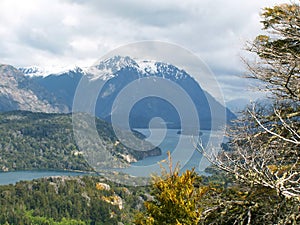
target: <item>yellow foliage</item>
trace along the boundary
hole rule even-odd
[[[117,195],[112,195],[114,196],[102,196],[101,199],[106,202],[112,205],[115,205],[119,207],[119,209],[122,209],[123,208],[122,199],[122,198]]]
[[[110,190],[110,186],[107,184],[98,182],[97,184],[96,182],[96,189],[99,190]]]
[[[210,187],[203,187],[197,188],[195,187],[197,175],[193,170],[187,170],[180,175],[178,165],[173,169],[171,158],[169,153],[169,171],[163,168],[162,169],[162,176],[157,176],[153,177],[154,201],[148,201],[144,203],[147,210],[146,215],[139,215],[134,224],[154,225],[169,224],[181,225],[186,224],[198,224],[202,210],[200,205],[201,199],[210,189]]]
[[[277,172],[279,174],[284,174],[282,173],[286,172],[291,169],[292,166],[290,165],[269,165],[268,167],[270,171],[274,172],[273,173]]]

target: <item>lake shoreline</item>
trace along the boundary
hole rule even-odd
[[[165,139],[161,139],[161,131],[154,129],[151,131],[148,129],[138,129],[137,131],[143,134],[152,143],[160,147],[163,153],[159,156],[149,157],[131,164],[128,168],[119,168],[121,169],[112,168],[102,169],[105,171],[85,170],[55,169],[51,168],[51,169],[46,168],[40,169],[14,170],[5,172],[3,171],[0,172],[0,185],[10,184],[14,184],[19,181],[24,180],[31,180],[44,177],[59,176],[74,176],[97,175],[108,176],[107,171],[108,173],[115,172],[124,173],[130,176],[137,177],[149,177],[155,173],[160,174],[161,169],[158,163],[167,159],[167,152],[170,151],[174,155],[173,162],[179,162],[183,170],[194,168],[196,172],[202,175],[207,175],[204,170],[209,164],[198,151],[195,151],[195,146],[191,145],[191,141],[189,135],[177,134],[178,129],[168,129]],[[207,144],[209,139],[214,137],[214,132],[202,130],[201,138],[204,144]],[[180,147],[178,147],[180,140],[182,140]]]
[[[84,176],[95,175],[98,173],[94,172],[87,172],[83,171],[83,172],[76,171],[56,170],[48,170],[42,169],[44,170],[20,170],[16,171],[0,172],[0,185],[8,185],[12,184],[13,185],[21,181],[28,181],[47,177],[64,176],[69,176],[73,177],[78,176]]]

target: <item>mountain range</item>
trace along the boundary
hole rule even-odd
[[[60,112],[64,113],[72,111],[74,96],[80,80],[84,77],[92,84],[101,80],[104,84],[98,96],[95,110],[96,116],[108,122],[111,122],[111,112],[113,112],[113,105],[119,93],[133,81],[145,78],[150,78],[154,79],[162,78],[166,80],[171,81],[183,89],[190,97],[196,107],[197,112],[201,129],[212,129],[212,110],[219,112],[226,112],[226,122],[229,122],[236,117],[229,109],[225,108],[208,93],[202,89],[200,85],[185,71],[173,65],[167,63],[150,60],[136,60],[126,56],[114,56],[98,63],[88,69],[76,67],[60,72],[53,73],[38,67],[15,68],[9,65],[0,65],[0,111],[21,110],[25,110],[47,112]],[[181,119],[177,111],[175,106],[162,97],[149,96],[137,102],[130,111],[129,119],[129,123],[132,128],[147,128],[152,118],[159,117],[163,119],[169,128],[181,129]],[[171,95],[175,95],[176,90],[170,89],[164,90],[161,86],[162,92]],[[131,93],[140,93],[138,88]],[[132,96],[127,96],[128,100]],[[178,104],[183,104],[183,102],[178,102]],[[218,121],[218,117],[213,119]],[[192,124],[194,121],[188,121]]]

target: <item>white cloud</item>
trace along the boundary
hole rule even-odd
[[[34,64],[41,66],[58,64],[60,66],[71,64],[83,65],[95,61],[106,53],[119,46],[136,41],[149,40],[160,40],[178,44],[190,50],[203,59],[213,71],[219,74],[242,71],[243,66],[239,60],[245,41],[253,39],[261,30],[259,15],[261,8],[289,1],[271,0],[267,1],[255,0],[251,1],[231,0],[227,1],[217,0],[212,1],[208,0],[167,0],[163,1],[155,0],[144,1],[136,0],[117,1],[97,0],[29,0],[25,1],[13,0],[0,0],[0,55],[1,63],[12,64],[16,66],[22,66]]]

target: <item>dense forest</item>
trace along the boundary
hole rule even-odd
[[[52,177],[29,181],[23,181],[13,185],[8,185],[0,186],[0,224],[39,224],[43,225],[50,224],[104,224],[111,225],[120,222],[124,224],[131,224],[136,211],[140,210],[144,207],[143,202],[151,199],[148,188],[146,187],[119,186],[99,176],[84,176],[82,177]]]
[[[85,159],[83,154],[83,150],[78,148],[73,131],[72,118],[72,114],[58,114],[36,113],[24,111],[14,111],[0,114],[0,170],[4,171],[19,170],[45,169],[66,170],[72,170],[91,171],[93,169]],[[124,156],[128,155],[135,160],[141,159],[147,156],[147,152],[141,152],[130,149],[126,147],[121,143],[116,145],[117,139],[111,125],[101,120],[96,118],[97,131],[106,149],[112,156],[116,158],[116,166],[125,166],[129,164],[128,160]],[[145,137],[139,133],[135,132],[135,135],[142,140]],[[160,154],[160,148],[153,149],[155,154]],[[99,150],[100,146],[93,146],[95,151]]]

